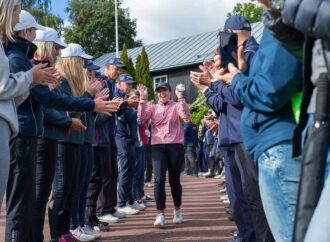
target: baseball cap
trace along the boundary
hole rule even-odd
[[[58,32],[54,29],[49,27],[45,27],[45,30],[37,30],[36,32],[36,36],[35,41],[46,41],[53,42],[59,45],[60,47],[65,48],[68,46],[67,44],[62,41],[59,37],[59,36]]]
[[[86,60],[85,63],[84,68],[92,70],[99,70],[100,68],[100,66],[95,65],[92,60]]]
[[[14,31],[20,31],[25,29],[34,28],[41,30],[45,30],[45,27],[37,23],[36,19],[28,12],[24,10],[21,10],[21,12],[19,16],[19,23],[16,24],[14,28]]]
[[[112,58],[108,60],[106,64],[109,65],[114,65],[119,68],[126,68],[126,67],[122,62],[120,58]]]
[[[61,51],[61,57],[80,57],[86,59],[91,59],[94,57],[92,56],[87,54],[84,50],[81,45],[75,43],[71,43],[67,45],[69,46],[67,47]]]
[[[117,80],[117,83],[121,82],[132,83],[130,84],[134,83],[135,83],[135,82],[131,75],[127,74],[122,74],[117,78],[116,82]]]
[[[235,16],[231,16],[228,18],[227,19],[224,26],[224,31],[233,30],[242,30],[251,31],[251,25],[250,23],[245,17],[237,15],[233,15]]]
[[[158,92],[160,88],[164,88],[169,90],[170,92],[171,90],[171,89],[170,85],[166,82],[162,82],[156,87],[155,91]]]

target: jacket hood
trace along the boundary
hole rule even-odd
[[[35,53],[37,49],[37,46],[31,42],[21,37],[17,36],[15,36],[14,39],[14,41],[10,41],[8,49],[8,51],[10,50],[14,50],[19,51],[24,53],[29,60],[33,59]]]

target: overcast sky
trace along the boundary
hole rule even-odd
[[[196,34],[216,30],[222,28],[228,12],[232,11],[235,4],[239,2],[248,2],[248,0],[124,0],[124,7],[130,9],[131,18],[137,18],[137,39],[142,39],[144,44],[150,44]],[[65,14],[63,13],[67,2],[67,0],[53,0],[52,8],[56,14],[60,14],[63,19],[67,18]]]

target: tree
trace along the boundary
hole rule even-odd
[[[149,60],[148,55],[144,47],[142,47],[141,54],[137,57],[136,68],[136,78],[137,82],[142,84],[146,86],[148,88],[149,92],[149,100],[153,100],[154,99],[153,84],[153,83],[150,77],[150,73]]]
[[[197,126],[199,126],[201,122],[201,121],[207,113],[207,112],[210,108],[210,107],[207,102],[206,98],[205,98],[203,93],[199,91],[198,93],[198,97],[196,99],[194,103],[193,103],[189,106],[191,113],[191,121]]]
[[[237,3],[234,7],[232,12],[231,13],[227,13],[227,17],[234,15],[240,15],[245,17],[251,22],[249,23],[253,23],[261,21],[262,9],[262,7],[260,7],[257,5],[253,3]]]
[[[50,13],[51,7],[51,0],[23,0],[22,3],[22,7],[25,11],[26,10],[32,14],[40,24],[50,27],[55,28],[60,33],[63,27],[63,20],[58,16],[56,16]]]
[[[134,80],[135,78],[135,70],[133,62],[131,57],[128,56],[127,48],[125,43],[124,42],[123,47],[121,53],[121,57],[120,57],[122,61],[125,65],[127,69],[126,72],[126,73],[130,74],[133,78]]]
[[[96,58],[105,53],[114,52],[115,50],[115,9],[114,0],[70,0],[66,10],[69,14],[69,19],[72,24],[64,29],[64,36],[67,42],[75,42],[81,44],[89,54],[93,55]],[[120,44],[126,43],[128,48],[135,47],[138,43],[134,41],[136,34],[136,20],[131,20],[128,10],[121,7],[121,2],[118,3],[119,43]]]

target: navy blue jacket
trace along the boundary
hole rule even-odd
[[[240,128],[245,147],[250,153],[256,161],[263,152],[272,147],[282,142],[291,140],[296,126],[290,100],[293,95],[300,89],[301,83],[301,66],[295,58],[288,52],[270,35],[269,31],[265,28],[258,52],[256,54],[250,67],[249,77],[240,73],[236,75],[232,81],[232,91],[244,106]]]
[[[44,124],[45,126],[43,137],[49,139],[56,140],[60,142],[70,143],[77,144],[84,144],[85,140],[85,132],[80,132],[72,130],[71,125],[71,118],[69,112],[65,111],[58,111],[54,109],[44,108],[45,116]],[[60,95],[68,95],[68,96],[72,95],[70,87],[67,80],[63,80],[53,91],[58,93]],[[73,116],[74,118],[78,118],[82,120],[86,124],[86,112],[76,112]],[[90,97],[88,93],[86,93],[81,97],[87,100],[89,96]]]
[[[29,97],[20,105],[17,111],[19,123],[19,134],[23,136],[41,136],[43,129],[43,110],[42,105],[60,110],[94,110],[94,101],[89,98],[78,98],[65,95],[60,95],[56,92],[52,92],[47,86],[38,85],[31,89]],[[34,54],[37,48],[34,44],[20,37],[15,37],[16,42],[10,42],[7,53],[11,73],[16,73],[22,71],[28,71],[34,66],[30,61]]]
[[[125,142],[135,143],[137,139],[137,112],[131,108],[126,107],[128,108],[122,107],[117,113],[116,140],[116,141],[123,142],[127,143]],[[115,97],[126,98],[126,95],[120,90],[116,88],[115,93]],[[126,105],[128,104],[123,104]]]
[[[110,117],[109,117],[108,121],[109,129],[108,127],[109,133],[111,138],[114,138],[116,135],[116,115],[114,114]],[[106,79],[105,81],[107,89],[108,87],[109,89],[109,100],[111,100],[115,97],[115,93],[116,87],[115,88],[116,81],[114,80]]]
[[[84,143],[91,144],[93,144],[95,139],[95,134],[94,113],[92,112],[86,112],[86,117],[85,124],[87,128],[85,132],[85,136]]]
[[[94,121],[95,127],[95,136],[93,146],[100,147],[106,147],[108,146],[110,142],[109,127],[109,116],[104,114],[96,114]]]
[[[237,144],[242,143],[242,139],[239,128],[240,124],[243,107],[239,100],[233,95],[231,86],[226,84],[221,81],[214,81],[210,86],[204,93],[204,95],[214,111],[216,112],[219,117],[219,126],[220,132],[218,132],[218,147],[221,149],[226,149],[231,146]],[[244,49],[244,57],[247,62],[248,66],[250,65],[254,55],[258,49],[258,45],[255,39],[252,36],[243,43]]]
[[[196,125],[190,122],[184,124],[184,146],[189,147],[197,147],[198,143],[198,131]]]

